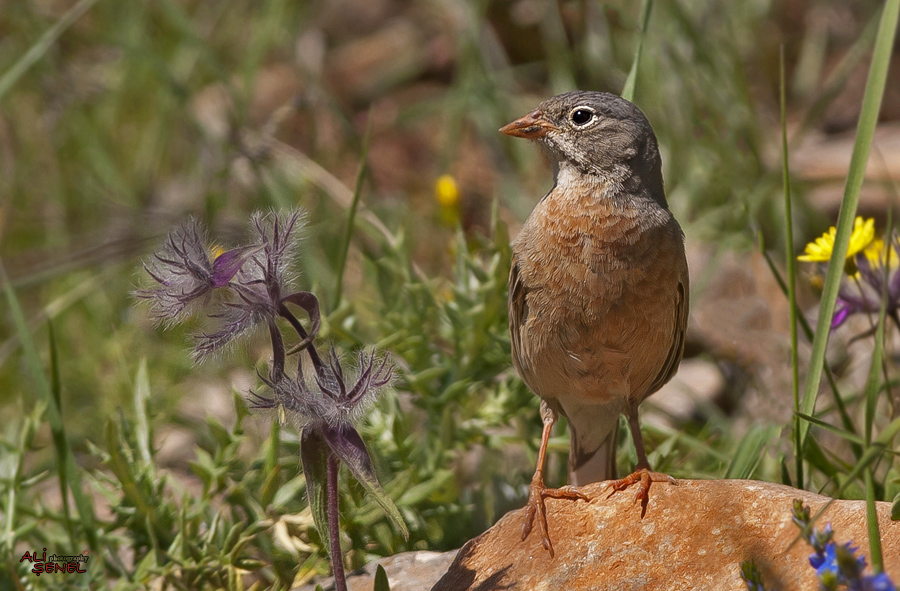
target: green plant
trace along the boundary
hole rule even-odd
[[[338,473],[342,463],[381,506],[406,539],[408,531],[395,505],[381,488],[366,447],[354,425],[391,381],[393,370],[386,358],[377,359],[375,353],[359,352],[355,381],[351,382],[333,346],[327,359],[320,357],[314,343],[321,324],[318,300],[311,292],[292,290],[289,274],[296,253],[301,215],[297,212],[285,215],[257,215],[253,217],[254,240],[249,244],[212,255],[196,222],[185,224],[169,234],[162,249],[150,258],[144,269],[155,283],[135,294],[151,304],[152,315],[161,323],[181,323],[189,313],[199,310],[216,323],[212,331],[196,333],[195,356],[201,360],[225,348],[257,325],[266,326],[272,345],[272,365],[266,376],[260,376],[270,396],[251,392],[251,408],[276,410],[279,421],[289,420],[301,427],[300,453],[310,506],[319,532],[330,552],[337,591],[347,591],[340,539]],[[299,339],[289,352],[299,356],[293,376],[286,369],[288,351],[278,320],[286,321]],[[288,305],[302,309],[310,319],[310,328],[305,329]],[[312,376],[304,375],[304,356],[312,363]]]

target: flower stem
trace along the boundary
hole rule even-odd
[[[272,343],[273,353],[273,374],[278,375],[283,375],[285,367],[285,352],[283,339],[280,331],[274,321],[270,319],[268,326]]]
[[[347,591],[347,587],[340,541],[338,482],[338,475],[340,463],[339,458],[333,453],[329,453],[327,465],[327,478],[326,485],[328,522],[330,542],[330,553],[332,562],[335,586],[335,591]]]

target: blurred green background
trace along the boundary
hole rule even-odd
[[[621,92],[637,46],[641,3],[537,0],[85,1],[0,2],[0,255],[48,371],[58,370],[65,430],[97,515],[100,554],[90,568],[91,585],[139,589],[151,584],[190,588],[291,587],[329,569],[303,497],[295,428],[244,413],[241,399],[267,361],[265,334],[199,367],[187,354],[188,337],[199,325],[160,330],[129,295],[142,281],[141,261],[173,226],[192,215],[207,224],[212,241],[225,246],[240,242],[252,211],[301,207],[309,211],[299,283],[319,296],[328,315],[322,334],[345,350],[373,344],[394,355],[401,379],[362,426],[386,489],[400,506],[413,534],[404,542],[353,482],[342,483],[348,565],[407,549],[452,550],[525,501],[539,436],[538,403],[512,371],[505,317],[509,243],[535,203],[551,187],[551,171],[536,147],[503,137],[495,130],[551,95],[576,88]],[[759,237],[778,262],[836,221],[881,2],[800,1],[676,2],[655,3],[644,42],[635,96],[660,138],[669,204],[686,230],[694,293],[686,362],[678,379],[643,407],[653,467],[680,477],[748,477],[789,482],[791,401],[786,301],[759,252]],[[0,396],[4,551],[13,558],[0,572],[44,586],[16,561],[25,548],[80,553],[85,538],[65,525],[53,444],[12,318],[0,313]],[[893,60],[860,209],[883,223],[900,177],[900,62]],[[872,345],[850,339],[868,325],[835,335],[829,359],[855,413]],[[796,243],[784,245],[779,104],[779,50],[784,47]],[[821,451],[806,487],[834,495],[853,461],[845,441],[816,432]],[[371,134],[342,292],[337,293],[339,257],[367,128]],[[552,479],[563,480],[567,437],[559,428],[553,442]],[[900,490],[895,467],[879,465],[880,498],[891,500]],[[801,302],[814,316],[817,276],[801,276]],[[851,481],[840,494],[859,498],[863,485]],[[819,405],[823,419],[837,424],[830,401]],[[879,420],[897,416],[886,395]]]

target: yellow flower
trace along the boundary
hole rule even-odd
[[[847,254],[847,259],[851,258],[868,247],[874,241],[874,218],[865,219],[856,216]],[[829,231],[813,242],[808,243],[803,255],[798,256],[798,261],[813,262],[828,262],[832,255],[836,233],[836,227],[831,227]]]
[[[885,244],[883,240],[879,238],[872,241],[862,252],[872,267],[884,267]],[[892,245],[888,252],[889,262],[889,269],[893,269],[897,268],[900,261],[896,248]]]
[[[442,220],[447,226],[454,227],[459,223],[461,210],[460,203],[460,193],[456,182],[453,176],[449,174],[444,174],[436,179],[434,191],[436,199],[440,206],[440,215]]]
[[[440,205],[445,208],[455,207],[459,201],[459,191],[453,175],[445,174],[437,178],[435,185],[435,196]]]

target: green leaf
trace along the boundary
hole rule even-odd
[[[453,472],[445,469],[439,469],[432,474],[427,480],[411,487],[405,490],[398,500],[397,505],[404,506],[413,507],[430,497],[437,491],[443,488],[446,482],[453,477]]]
[[[379,483],[365,444],[357,431],[349,425],[340,425],[336,427],[325,427],[322,431],[324,437],[333,451],[356,479],[372,496],[375,501],[379,504],[403,536],[408,539],[408,530],[396,505],[385,493]]]
[[[136,438],[139,451],[144,465],[152,464],[152,439],[147,412],[147,407],[150,394],[150,388],[146,357],[141,359],[136,377],[133,397],[136,416]]]
[[[891,520],[896,521],[900,521],[900,493],[898,493],[894,499],[891,509]]]
[[[108,418],[105,429],[106,449],[109,456],[106,464],[118,480],[125,498],[133,505],[138,513],[155,523],[155,513],[152,509],[155,501],[147,497],[137,483],[134,472],[134,465],[131,457],[126,457],[122,452],[123,441],[119,429],[115,420]]]
[[[265,471],[266,477],[260,492],[260,503],[262,507],[268,507],[272,502],[282,483],[281,474],[281,466],[277,464]]]
[[[300,451],[309,504],[316,527],[323,542],[323,546],[330,551],[330,538],[328,525],[326,479],[328,459],[332,453],[320,430],[308,427],[302,428]]]
[[[383,567],[379,564],[376,568],[373,591],[390,591],[390,587],[388,579],[385,571]]]

